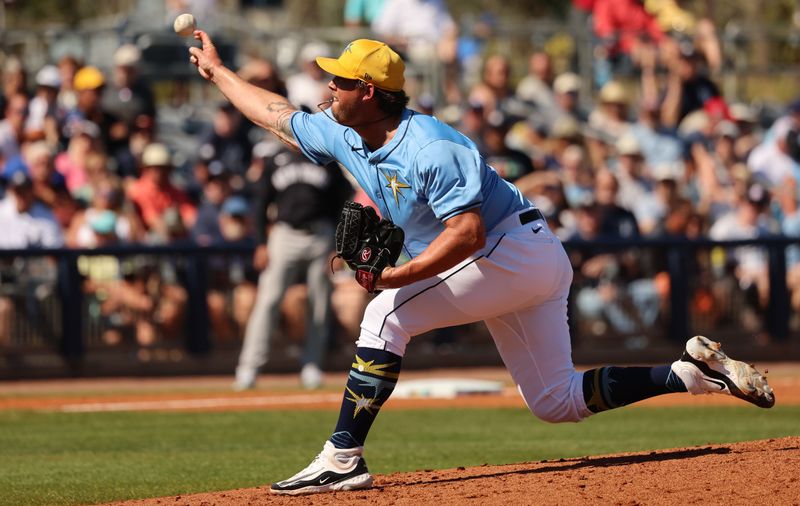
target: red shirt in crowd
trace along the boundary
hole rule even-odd
[[[657,43],[664,39],[665,35],[659,26],[654,16],[647,12],[641,0],[593,0],[593,17],[595,34],[601,39],[616,40],[611,48],[612,54],[619,52],[629,54],[642,37],[653,42]]]
[[[186,227],[190,227],[194,222],[196,215],[196,209],[190,200],[187,194],[170,184],[159,186],[149,179],[142,177],[131,184],[128,190],[128,196],[136,206],[147,229],[151,229],[168,208],[177,208]]]

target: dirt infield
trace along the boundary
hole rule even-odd
[[[266,504],[275,505],[369,505],[373,504],[404,505],[435,504],[439,506],[469,504],[492,505],[541,504],[565,505],[584,504],[617,504],[622,505],[655,504],[773,504],[800,505],[800,436],[768,440],[709,446],[505,465],[393,474],[375,477],[375,488],[367,491],[342,492],[298,497],[273,496],[266,487],[117,503],[123,505],[176,505],[217,506]]]
[[[681,504],[714,503],[737,504],[800,504],[800,436],[786,438],[699,447],[481,467],[378,475],[373,490],[306,496],[298,498],[271,495],[267,487],[132,501],[114,504],[135,505],[192,505],[309,504],[317,506],[351,504],[417,505],[435,503],[439,506],[461,504],[499,505],[518,504]],[[299,390],[296,376],[264,376],[255,392],[231,393],[229,377],[130,379],[12,382],[0,383],[0,409],[27,409],[65,412],[286,409],[338,409],[344,375],[331,373],[324,378],[330,387],[317,392]],[[453,399],[392,399],[385,409],[405,409],[466,407],[525,407],[503,368],[412,372],[403,376],[410,379],[456,377],[502,381],[507,386],[500,395],[458,397]],[[800,405],[800,367],[796,364],[772,364],[769,375],[779,405]],[[677,394],[654,398],[640,404],[654,406],[701,405],[738,405],[741,401],[722,395],[696,397]]]
[[[64,380],[50,381],[0,382],[0,409],[26,409],[77,412],[124,411],[163,411],[184,410],[203,411],[271,409],[338,409],[342,399],[340,387],[347,378],[342,374],[325,374],[325,384],[330,386],[320,391],[310,392],[299,389],[297,377],[293,375],[278,375],[261,377],[257,390],[235,393],[230,391],[231,377],[210,377]],[[524,403],[511,383],[507,371],[499,367],[455,370],[410,371],[404,374],[404,379],[455,377],[501,381],[507,386],[500,395],[480,395],[441,399],[416,398],[404,399],[392,398],[385,409],[447,408],[458,407],[524,407]],[[800,364],[773,364],[768,366],[770,384],[775,388],[777,403],[781,405],[800,405]],[[732,397],[719,395],[697,396],[675,394],[653,398],[638,404],[642,406],[723,405],[737,405],[742,402]]]

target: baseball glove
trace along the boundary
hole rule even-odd
[[[375,210],[371,207],[348,201],[344,206],[335,233],[335,243],[337,256],[342,258],[356,273],[356,281],[369,292],[373,293],[382,272],[386,266],[394,266],[402,250],[404,238],[404,231],[389,220],[379,218]]]

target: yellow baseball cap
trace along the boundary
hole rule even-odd
[[[366,39],[358,39],[348,44],[338,59],[322,57],[317,57],[316,62],[325,71],[336,76],[348,79],[360,80],[387,91],[402,91],[404,84],[404,73],[405,65],[398,54],[383,42]]]
[[[105,84],[104,76],[100,70],[92,66],[85,66],[76,73],[73,80],[73,86],[76,91],[92,90],[96,89]]]

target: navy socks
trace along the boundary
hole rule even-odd
[[[372,424],[380,408],[389,397],[398,381],[402,357],[383,350],[359,347],[350,371],[338,420],[335,431],[330,440],[336,448],[351,448],[363,445]]]
[[[583,376],[583,395],[588,409],[595,413],[612,409],[623,406],[658,395],[676,392],[685,392],[686,388],[682,381],[671,370],[670,365],[652,367],[619,367],[615,366],[603,367],[586,371]]]

